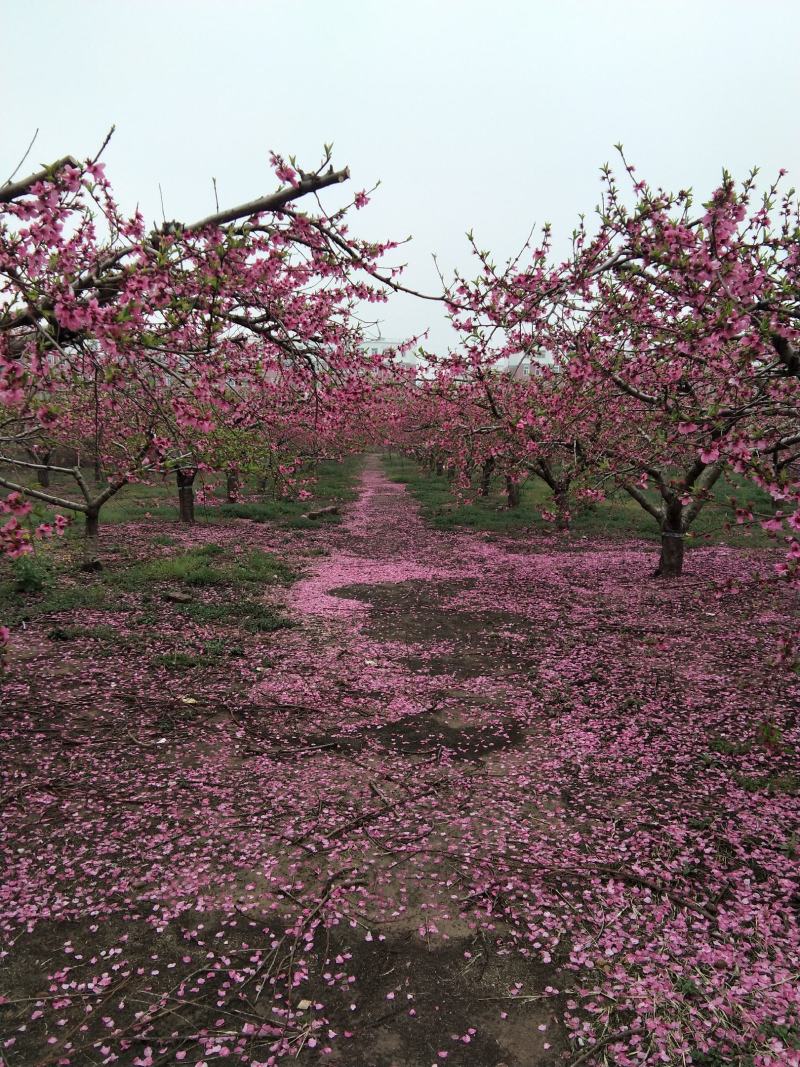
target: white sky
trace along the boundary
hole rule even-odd
[[[456,267],[471,272],[464,233],[472,227],[481,245],[503,259],[522,242],[533,222],[551,221],[562,251],[580,211],[590,213],[599,193],[598,170],[620,140],[641,176],[656,184],[710,192],[724,164],[740,178],[756,163],[770,177],[783,165],[800,184],[800,0],[316,0],[0,0],[0,126],[0,183],[12,172],[37,126],[41,132],[20,176],[62,154],[93,155],[113,122],[118,128],[104,158],[123,207],[140,204],[147,218],[160,222],[159,181],[163,189],[167,217],[191,220],[213,210],[212,176],[216,177],[223,208],[273,189],[268,150],[295,155],[308,170],[317,161],[323,142],[335,142],[334,163],[352,168],[351,191],[383,181],[371,204],[357,216],[360,233],[375,238],[414,236],[402,257],[408,264],[406,283],[431,292],[439,289],[430,254],[435,251],[446,274]],[[452,337],[439,306],[396,297],[381,312],[384,336],[398,338],[430,328],[428,347],[443,349]],[[325,201],[333,205],[343,193],[335,190]]]

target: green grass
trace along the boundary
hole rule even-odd
[[[710,744],[710,748],[714,752],[726,755],[734,755],[738,756],[748,754],[752,752],[753,746],[752,742],[734,742],[724,738],[714,738]]]
[[[183,670],[201,666],[210,666],[218,662],[218,657],[208,656],[180,651],[176,651],[159,655],[153,658],[152,662],[157,665],[164,666],[173,670]]]
[[[15,625],[45,615],[57,615],[61,613],[78,609],[100,610],[112,608],[116,605],[109,601],[108,590],[98,583],[69,585],[57,585],[55,574],[51,583],[46,584],[40,592],[24,592],[15,587],[14,579],[0,581],[0,601],[3,605],[3,622]]]
[[[112,584],[127,591],[136,591],[151,585],[160,585],[177,582],[190,586],[201,587],[227,584],[222,568],[215,565],[212,561],[218,546],[210,545],[199,549],[193,549],[178,555],[152,560],[128,567],[124,570],[111,572],[107,580]]]
[[[502,486],[496,481],[488,497],[476,497],[468,503],[460,503],[448,477],[422,469],[413,459],[388,455],[384,460],[385,472],[393,481],[404,484],[420,505],[424,519],[439,529],[465,528],[507,534],[524,531],[546,534],[554,532],[554,526],[541,518],[541,509],[552,510],[552,500],[549,488],[538,478],[530,477],[522,487],[520,507],[508,509]],[[720,479],[713,499],[704,509],[691,528],[687,540],[699,543],[731,543],[751,547],[763,547],[774,543],[758,525],[748,533],[737,525],[725,530],[724,524],[731,514],[725,505],[732,496],[740,507],[749,502],[757,511],[772,514],[768,496],[755,487]],[[637,537],[657,541],[660,536],[655,520],[626,494],[619,492],[601,503],[575,509],[571,529],[574,536]]]
[[[201,667],[217,666],[226,659],[242,657],[246,654],[242,647],[224,638],[211,638],[198,645],[184,649],[178,649],[153,657],[152,662],[157,665],[164,666],[172,670],[185,670]]]
[[[260,550],[251,550],[236,556],[233,560],[223,571],[230,584],[255,583],[271,583],[290,584],[294,579],[294,572],[274,555]]]
[[[92,626],[70,625],[53,627],[46,635],[51,641],[69,641],[85,639],[92,639],[108,642],[119,643],[120,638],[118,630],[114,627],[102,624]]]
[[[123,567],[108,568],[77,582],[70,572],[74,565],[64,560],[58,567],[52,557],[38,552],[3,565],[5,576],[0,582],[0,600],[4,605],[3,620],[16,625],[37,617],[84,609],[119,610],[122,606],[113,592],[140,593],[144,604],[177,585],[187,590],[210,588],[252,588],[257,592],[263,585],[292,583],[295,573],[275,555],[258,550],[234,553],[212,543],[188,551]],[[223,604],[190,603],[185,605],[176,604],[175,609],[199,621],[238,620],[248,632],[270,632],[291,624],[272,609],[251,599],[236,597]],[[55,628],[50,635],[54,640],[71,640],[81,636],[107,636],[78,627]]]
[[[748,792],[766,792],[769,796],[782,795],[788,795],[795,796],[800,795],[800,775],[789,773],[756,776],[750,775],[733,774],[734,780],[744,789]]]
[[[209,544],[180,554],[133,565],[123,570],[109,572],[108,582],[126,591],[149,591],[148,587],[178,583],[182,585],[195,588],[277,582],[287,585],[293,578],[293,572],[273,555],[256,549],[236,555],[227,555],[219,545]]]
[[[357,496],[355,485],[361,466],[361,457],[348,457],[341,462],[324,461],[316,467],[316,483],[311,488],[313,499],[302,501],[281,499],[277,500],[266,499],[236,503],[223,503],[216,509],[221,516],[244,518],[257,522],[273,522],[293,528],[314,528],[323,523],[330,524],[340,522],[340,516],[329,515],[313,520],[302,518],[308,511],[348,502]]]
[[[193,603],[176,605],[176,611],[198,622],[215,622],[241,625],[247,632],[258,633],[266,633],[290,627],[294,624],[279,612],[269,606],[255,601],[239,600],[234,602],[216,603]]]
[[[195,504],[196,519],[199,524],[219,522],[232,517],[243,517],[263,522],[268,521],[299,528],[340,521],[335,515],[312,521],[301,519],[307,511],[354,499],[356,493],[354,488],[362,463],[361,457],[346,457],[342,462],[324,461],[308,467],[305,475],[317,479],[309,488],[313,498],[305,501],[268,499],[259,489],[255,480],[242,483],[242,495],[260,497],[256,501],[231,504],[224,501],[224,487],[218,486],[216,493],[219,502],[212,505]],[[174,522],[178,520],[177,495],[174,478],[169,476],[148,484],[127,484],[102,507],[100,515],[101,536],[104,525],[133,522],[140,520]],[[69,475],[53,473],[50,487],[44,491],[76,501],[83,499],[74,481]],[[59,509],[31,498],[35,523],[48,520]],[[69,539],[83,537],[83,515],[65,511],[72,521],[67,533]],[[4,471],[12,480],[38,487],[34,477],[25,482],[22,471],[8,467]],[[89,485],[94,485],[93,472],[86,470],[84,475]],[[196,489],[201,488],[201,480],[197,478]]]

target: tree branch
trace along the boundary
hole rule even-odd
[[[80,165],[73,156],[67,155],[39,171],[15,183],[8,183],[0,188],[0,203],[9,203],[15,199],[28,193],[31,187],[37,183],[52,178],[59,170],[68,165],[79,167]]]
[[[707,494],[722,474],[726,465],[725,460],[718,460],[705,468],[695,482],[695,489],[701,493],[695,497],[684,513],[681,523],[683,530],[687,530],[707,501]]]
[[[15,483],[0,475],[0,486],[22,493],[24,495],[33,497],[58,507],[62,507],[84,513],[87,509],[85,505],[78,503],[43,492],[37,489]]]
[[[663,512],[649,501],[645,494],[634,485],[627,482],[623,482],[622,487],[641,507],[660,523],[664,520]]]
[[[277,192],[209,216],[183,227],[186,232],[195,232],[207,227],[218,226],[267,211],[278,211],[286,204],[310,193],[349,180],[350,176],[349,167],[335,172],[331,167],[324,175],[307,175],[302,178],[297,186],[282,189]]]

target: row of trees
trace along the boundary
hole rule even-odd
[[[315,194],[348,178],[347,170],[333,170],[328,152],[311,174],[274,155],[278,192],[194,222],[148,227],[141,215],[121,212],[98,158],[81,163],[69,157],[0,190],[0,484],[6,491],[0,549],[13,555],[28,550],[32,533],[23,522],[32,498],[84,517],[88,539],[97,537],[102,506],[126,484],[168,474],[177,479],[182,519],[193,519],[193,480],[200,469],[220,472],[234,496],[241,477],[254,474],[284,489],[307,457],[335,454],[371,439],[406,447],[447,467],[461,483],[504,477],[512,507],[525,477],[538,476],[552,489],[555,521],[565,527],[575,501],[620,488],[650,514],[663,535],[659,574],[680,574],[686,534],[726,469],[759,485],[776,502],[766,524],[789,543],[783,576],[800,583],[800,421],[800,217],[797,196],[777,183],[758,197],[755,173],[739,186],[727,174],[708,202],[697,206],[691,193],[651,189],[622,158],[631,186],[623,192],[608,167],[595,229],[579,224],[569,257],[555,262],[548,228],[501,268],[470,238],[478,270],[474,279],[457,276],[441,295],[462,342],[447,355],[421,355],[416,369],[393,362],[393,353],[366,354],[358,312],[399,286],[396,270],[381,266],[393,243],[355,240],[348,231],[348,214],[368,203],[364,191],[339,210],[324,212]],[[53,473],[73,484],[74,492],[51,488]],[[39,526],[44,536],[65,524]],[[315,211],[300,210],[311,195]]]
[[[333,170],[328,149],[321,165],[310,174],[273,155],[272,163],[281,187],[273,194],[190,223],[173,222],[149,229],[140,214],[123,215],[98,159],[79,163],[70,156],[23,180],[0,188],[0,485],[10,492],[3,507],[13,513],[2,529],[3,548],[14,555],[29,549],[31,533],[20,520],[33,499],[84,517],[87,538],[97,537],[102,506],[127,483],[175,473],[183,518],[192,521],[194,477],[201,468],[224,472],[232,493],[241,474],[255,469],[278,485],[289,482],[303,458],[346,446],[348,433],[359,424],[370,382],[384,360],[365,354],[356,306],[383,299],[395,273],[380,274],[379,260],[392,245],[350,238],[346,216],[368,203],[365,192],[335,212],[302,212],[298,202],[348,179],[348,170]],[[50,487],[54,473],[74,486],[72,493]]]
[[[529,475],[539,476],[552,490],[555,516],[561,526],[568,524],[571,500],[598,497],[612,487],[624,491],[656,521],[663,537],[658,574],[681,574],[685,536],[726,469],[760,486],[774,500],[775,512],[762,516],[768,529],[786,534],[788,553],[780,572],[800,583],[800,209],[794,189],[781,194],[779,182],[757,198],[755,172],[740,186],[727,174],[708,202],[697,206],[691,193],[652,189],[625,163],[632,189],[625,195],[607,167],[596,230],[591,236],[583,220],[574,234],[570,256],[553,264],[548,228],[501,269],[473,241],[477,278],[456,277],[445,296],[462,344],[445,358],[430,358],[431,372],[417,382],[413,414],[407,424],[409,444],[468,483],[476,471],[505,476],[513,506],[518,484]],[[754,515],[739,512],[738,521],[754,521]]]

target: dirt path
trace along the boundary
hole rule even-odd
[[[8,1063],[129,1064],[316,1061],[347,1067],[547,1067],[569,1063],[689,1062],[783,1064],[800,1006],[793,969],[798,957],[797,752],[800,678],[773,669],[770,629],[793,604],[757,580],[751,561],[725,548],[696,552],[692,577],[673,585],[647,581],[649,546],[482,537],[427,529],[403,487],[388,482],[372,456],[344,522],[287,542],[307,572],[286,594],[297,625],[251,642],[235,670],[209,676],[208,688],[159,690],[124,653],[93,668],[76,699],[73,676],[53,674],[48,701],[32,707],[30,680],[21,670],[10,681],[8,750],[27,766],[20,795],[11,798],[4,839]],[[269,529],[242,525],[212,531],[215,538],[273,540]],[[111,674],[126,693],[110,696]],[[599,1035],[598,1055],[582,1058]]]
[[[509,952],[509,926],[499,917],[485,924],[479,916],[493,915],[501,892],[491,868],[510,811],[491,811],[487,796],[508,773],[496,755],[517,748],[513,761],[524,765],[524,747],[534,732],[527,727],[526,690],[518,688],[502,652],[513,646],[521,620],[509,611],[459,610],[449,602],[475,586],[475,573],[487,571],[487,545],[473,537],[454,538],[427,530],[404,488],[387,480],[376,457],[367,458],[359,501],[329,539],[328,552],[293,589],[290,604],[304,620],[303,630],[289,637],[275,671],[253,692],[256,702],[276,698],[293,706],[284,722],[283,743],[312,748],[320,802],[343,815],[332,833],[346,829],[322,866],[302,857],[303,878],[312,867],[320,877],[346,865],[363,877],[354,919],[358,933],[346,942],[361,995],[355,1012],[362,1021],[346,1052],[331,1050],[335,1061],[379,1067],[414,1067],[431,1063],[550,1064],[566,1049],[554,968]],[[313,672],[308,672],[310,633],[316,637]],[[463,870],[463,852],[472,853],[474,871]],[[504,552],[492,551],[492,565],[503,567]],[[323,819],[322,842],[330,839],[330,822]]]

